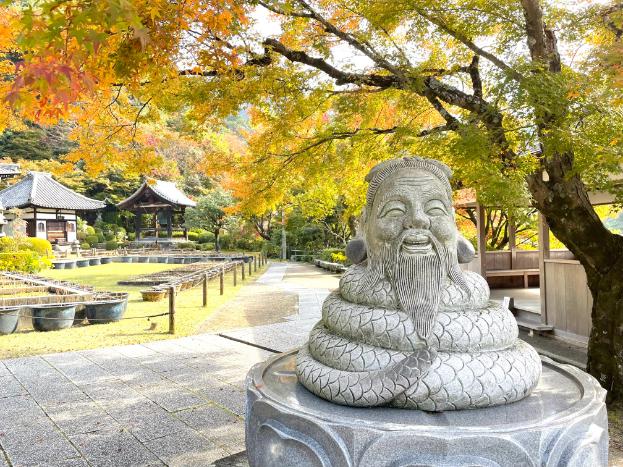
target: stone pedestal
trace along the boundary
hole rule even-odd
[[[479,409],[436,413],[392,408],[355,408],[337,405],[316,397],[297,382],[295,371],[296,351],[279,355],[253,367],[247,376],[246,442],[249,462],[252,467],[281,466],[464,466],[607,466],[608,434],[605,392],[591,376],[571,366],[557,364],[543,357],[543,371],[538,385],[529,397],[509,405]]]

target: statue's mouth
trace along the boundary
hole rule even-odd
[[[417,254],[428,253],[432,248],[432,242],[429,236],[425,235],[407,235],[403,240],[401,247],[404,252],[411,254]]]

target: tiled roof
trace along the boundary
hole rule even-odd
[[[51,174],[44,172],[37,172],[31,171],[22,180],[0,192],[0,203],[4,204],[6,209],[24,207],[30,205],[41,207],[59,209],[82,210],[95,210],[103,208],[106,204],[102,201],[91,199],[75,192],[56,181],[52,178]]]
[[[124,208],[130,207],[136,199],[140,198],[145,190],[150,190],[157,196],[173,204],[189,207],[195,207],[196,203],[187,197],[182,191],[178,189],[175,183],[159,180],[151,179],[147,179],[136,192],[126,199],[120,202],[117,206]]]

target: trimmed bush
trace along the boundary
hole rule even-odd
[[[51,262],[48,256],[51,256],[52,249],[50,244],[46,239],[30,238],[22,238],[4,237],[0,239],[0,270],[30,272],[28,273],[37,272],[43,269],[51,267]]]
[[[127,234],[129,242],[130,241],[134,241],[136,237],[136,236],[135,232],[128,232]]]
[[[198,241],[200,235],[196,232],[190,231],[188,233],[188,237],[189,241],[193,241],[194,242]]]
[[[88,235],[85,240],[89,245],[93,246],[99,242],[99,239],[97,235]]]
[[[116,250],[118,247],[118,243],[114,240],[110,240],[105,242],[105,249],[108,250]]]
[[[91,245],[87,242],[82,242],[80,245],[81,249],[90,249],[91,247]]]
[[[202,243],[197,246],[199,250],[204,251],[210,251],[214,250],[215,246],[213,242],[208,242],[206,243]]]
[[[96,235],[96,232],[94,227],[86,225],[86,232],[87,236],[92,236]]]
[[[196,249],[196,244],[193,242],[185,242],[181,243],[178,243],[177,246],[178,248],[183,249]]]
[[[18,271],[30,273],[38,272],[42,270],[51,267],[51,262],[49,258],[41,256],[32,250],[21,250],[23,251],[9,252],[4,252],[0,253],[0,270],[13,271]]]
[[[53,264],[48,258],[38,255],[35,251],[29,250],[24,250],[22,251],[0,253],[0,270],[7,271],[38,272],[49,267]]]
[[[30,237],[25,239],[25,244],[19,249],[26,249],[35,251],[39,255],[47,257],[52,255],[52,247],[49,241],[45,239],[35,238]]]

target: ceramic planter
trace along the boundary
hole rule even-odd
[[[86,318],[90,324],[101,324],[119,321],[124,315],[127,305],[127,296],[125,299],[121,298],[118,299],[92,302],[85,303]]]
[[[0,308],[0,335],[7,335],[13,333],[17,328],[18,323],[19,319],[19,315],[20,307],[8,307],[4,308]]]
[[[76,304],[44,304],[40,305],[34,305],[30,306],[32,313],[32,324],[34,329],[38,331],[49,331],[70,328],[73,324],[76,312]]]
[[[162,300],[166,295],[167,294],[166,290],[143,290],[142,292],[141,290],[142,297],[144,301],[155,302]]]

